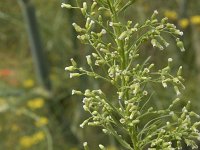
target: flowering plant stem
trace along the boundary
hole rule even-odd
[[[181,143],[184,142],[193,149],[197,148],[195,139],[199,140],[200,135],[197,128],[200,124],[200,122],[193,121],[193,117],[199,119],[199,115],[189,110],[190,100],[181,111],[177,111],[173,108],[180,100],[181,91],[186,88],[183,84],[182,71],[182,65],[174,76],[171,71],[173,58],[169,58],[166,67],[158,69],[154,68],[154,64],[150,62],[150,55],[142,63],[139,58],[142,47],[146,42],[150,42],[154,48],[162,50],[168,47],[169,43],[165,39],[164,34],[169,34],[174,38],[181,51],[185,51],[183,44],[179,37],[184,33],[177,29],[175,25],[167,22],[167,18],[163,18],[160,22],[155,16],[159,13],[155,10],[151,17],[142,24],[134,23],[130,20],[124,23],[121,19],[121,14],[131,5],[135,3],[135,0],[94,0],[92,4],[84,2],[82,5],[72,6],[64,3],[60,6],[70,9],[79,9],[85,18],[85,26],[82,27],[75,23],[72,24],[79,34],[77,37],[82,43],[90,45],[95,50],[91,54],[86,56],[88,68],[79,67],[72,57],[71,62],[72,65],[65,68],[70,74],[70,78],[86,75],[96,79],[101,79],[111,85],[115,90],[109,95],[102,89],[97,89],[93,90],[87,89],[84,92],[76,90],[72,90],[72,94],[83,95],[83,109],[92,115],[79,126],[83,128],[85,125],[94,126],[100,126],[105,134],[113,136],[123,149],[134,150],[140,150],[148,148],[148,150],[163,150],[182,149]],[[170,88],[169,85],[173,87],[176,94],[176,98],[168,108],[160,110],[149,106],[148,102],[154,100],[152,96],[154,92],[151,86],[160,86],[166,90]],[[89,149],[86,141],[83,145],[85,150]],[[103,150],[106,149],[101,143],[98,147]]]

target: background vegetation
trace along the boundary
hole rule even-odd
[[[79,13],[61,9],[60,4],[65,1],[59,1],[55,0],[47,1],[34,0],[36,1],[22,0],[12,1],[2,0],[0,2],[0,100],[0,149],[12,150],[31,149],[29,150],[44,149],[53,149],[58,150],[71,149],[81,149],[82,142],[86,140],[90,143],[94,143],[94,147],[100,142],[108,144],[110,149],[116,149],[115,142],[112,138],[102,136],[99,130],[84,129],[80,129],[79,124],[87,117],[82,108],[82,100],[78,97],[71,97],[71,89],[76,87],[79,89],[85,89],[86,85],[92,87],[99,86],[99,84],[86,78],[82,78],[79,80],[69,80],[69,76],[63,69],[68,65],[70,57],[75,57],[80,63],[85,64],[83,57],[91,48],[80,44],[76,39],[76,34],[71,25],[74,22],[82,23],[83,19]],[[134,19],[133,22],[142,22],[156,9],[158,10],[160,17],[165,16],[169,18],[171,22],[175,23],[184,33],[183,41],[185,42],[186,52],[181,55],[173,42],[168,49],[167,55],[160,53],[155,53],[156,50],[151,48],[150,44],[144,47],[145,50],[144,55],[151,55],[154,62],[162,66],[165,58],[172,57],[177,67],[182,63],[184,71],[186,91],[183,96],[191,100],[193,109],[200,114],[200,104],[199,99],[200,93],[199,89],[200,75],[199,71],[200,67],[200,0],[195,0],[191,1],[187,0],[166,1],[158,0],[146,1],[148,0],[139,0],[136,6],[131,7],[126,13],[125,17]],[[28,26],[25,8],[22,2],[31,2],[31,6],[34,7],[37,24],[38,35],[36,42],[37,47],[34,50],[34,44],[30,42],[30,32],[27,32]],[[154,103],[157,107],[161,108],[170,103],[164,99],[171,96],[169,92],[165,93],[161,89],[157,89],[158,93],[157,99]],[[36,59],[37,50],[40,51],[40,57]],[[74,4],[74,0],[69,0],[66,2]],[[110,88],[106,85],[102,85],[106,89]],[[168,37],[169,42],[171,37]]]

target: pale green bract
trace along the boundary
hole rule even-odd
[[[172,35],[181,51],[185,51],[183,44],[180,40],[179,36],[183,36],[183,32],[177,29],[175,25],[167,22],[167,18],[164,18],[160,21],[156,19],[157,11],[155,11],[151,17],[142,24],[137,23],[135,24],[130,20],[125,23],[120,20],[120,16],[130,5],[135,4],[135,0],[123,1],[125,0],[94,0],[90,6],[87,2],[73,6],[66,4],[62,4],[63,7],[80,10],[85,18],[85,24],[84,28],[73,22],[73,25],[78,34],[77,38],[83,43],[92,46],[94,50],[90,55],[86,56],[86,60],[89,69],[84,69],[78,66],[76,62],[71,58],[72,65],[65,68],[70,74],[70,78],[86,75],[96,79],[101,79],[109,83],[115,89],[116,93],[112,93],[117,100],[109,100],[108,96],[101,89],[95,90],[88,89],[84,92],[73,90],[71,94],[76,94],[84,96],[83,101],[83,106],[84,110],[90,113],[91,117],[86,120],[79,126],[83,128],[85,125],[94,126],[101,126],[104,134],[112,135],[124,149],[131,150],[140,150],[144,149],[153,150],[173,150],[182,149],[182,141],[184,141],[187,145],[193,149],[197,148],[196,140],[200,140],[200,136],[198,128],[200,122],[191,121],[196,118],[199,119],[199,115],[189,110],[190,102],[178,112],[172,109],[180,100],[179,95],[181,95],[181,91],[185,89],[182,76],[182,66],[179,67],[177,74],[172,75],[171,71],[173,60],[169,57],[167,66],[158,70],[154,69],[154,64],[149,63],[150,56],[141,64],[136,64],[142,45],[146,42],[150,42],[156,49],[164,50],[169,44],[162,35],[167,34]],[[167,90],[171,86],[173,87],[177,97],[168,108],[161,110],[154,109],[153,107],[148,108],[148,103],[152,98],[153,92],[146,88],[147,85],[160,85]],[[85,150],[89,149],[87,142],[83,143]],[[102,149],[107,149],[101,143],[98,148]],[[100,74],[97,70],[103,70]],[[105,16],[102,14],[110,14]]]

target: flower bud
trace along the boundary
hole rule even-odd
[[[88,65],[92,66],[90,65],[92,65],[91,55],[87,55],[89,56],[86,56],[86,58]]]
[[[98,54],[94,53],[92,53],[92,55],[94,58],[98,58]]]
[[[106,133],[104,134],[108,133],[108,130],[107,129],[102,129],[103,133]]]
[[[167,83],[164,81],[162,81],[162,85],[165,89],[167,87]]]
[[[156,15],[158,15],[158,11],[156,9],[151,17],[151,20],[155,19]]]
[[[99,148],[102,150],[106,150],[104,146],[101,144],[99,144]]]
[[[61,6],[63,8],[71,9],[73,7],[69,4],[62,3]]]
[[[91,12],[94,11],[95,8],[97,4],[97,2],[93,2],[91,8]]]
[[[174,86],[174,89],[177,95],[180,95],[181,94],[178,87],[176,86]]]
[[[123,118],[121,118],[120,121],[120,123],[124,124],[125,123],[125,119]]]
[[[179,49],[180,47],[181,52],[184,52],[185,50],[183,43],[183,42],[178,39],[176,41],[178,42],[176,43],[178,47]]]
[[[75,23],[71,24],[75,27],[74,28],[77,32],[81,32],[85,31],[85,30]]]
[[[70,73],[70,78],[77,77],[78,77],[82,75],[78,73]]]
[[[88,123],[88,119],[84,121],[80,126],[81,128],[85,128],[83,127]]]
[[[183,32],[179,30],[175,30],[174,34],[176,34],[182,36],[183,34]]]
[[[70,71],[74,71],[76,68],[73,66],[69,66],[64,68],[66,69],[64,70]]]
[[[192,112],[189,113],[190,116],[193,116],[197,118],[198,119],[200,119],[200,115],[199,115],[192,111]]]
[[[78,95],[82,95],[84,94],[80,91],[74,90],[73,88],[72,93],[72,95],[76,95],[74,94]]]
[[[177,72],[177,76],[181,76],[182,74],[182,66],[180,66]]]
[[[85,2],[83,2],[83,8],[81,8],[81,11],[83,15],[86,15],[87,7],[87,3]]]
[[[84,149],[85,150],[89,150],[89,148],[87,142],[85,142],[83,143]]]
[[[72,57],[70,60],[73,66],[76,67],[77,65],[77,64]]]
[[[167,22],[168,18],[166,17],[162,19],[161,22],[163,24],[165,24]]]

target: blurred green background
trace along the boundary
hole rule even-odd
[[[100,143],[106,143],[108,150],[118,150],[115,141],[110,137],[106,137],[101,134],[101,130],[90,128],[80,129],[79,124],[88,116],[84,112],[81,105],[82,101],[80,97],[71,96],[71,89],[84,89],[90,87],[96,87],[109,88],[109,85],[100,85],[92,80],[85,78],[69,80],[69,75],[63,70],[69,63],[69,58],[74,57],[80,64],[85,65],[85,56],[92,48],[80,44],[72,27],[72,22],[77,22],[81,25],[84,20],[80,13],[69,10],[61,9],[60,4],[63,2],[74,4],[74,0],[42,0],[1,0],[0,3],[0,150],[21,150],[25,149],[32,150],[79,150],[82,146],[82,142],[87,141],[95,147]],[[168,57],[172,57],[175,71],[179,65],[183,65],[186,89],[183,95],[185,101],[191,100],[193,109],[200,113],[200,104],[199,100],[200,94],[200,30],[200,0],[170,0],[166,1],[160,0],[139,0],[134,6],[129,8],[125,13],[126,18],[132,18],[134,22],[142,22],[152,14],[153,10],[157,9],[159,13],[160,18],[165,16],[169,18],[170,22],[176,24],[184,33],[183,41],[185,42],[186,52],[181,54],[175,45],[175,42],[170,37],[166,37],[171,44],[165,52],[159,52],[153,48],[147,43],[144,48],[144,57],[152,54],[152,59],[159,66],[166,64]],[[170,91],[160,91],[152,103],[159,108],[164,107],[170,103],[168,99],[171,95]],[[86,1],[91,3],[91,0]],[[158,91],[161,89],[154,89]]]

